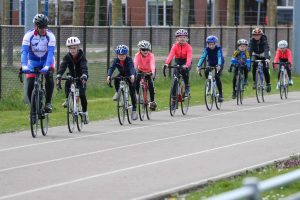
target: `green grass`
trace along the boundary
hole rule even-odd
[[[229,191],[239,188],[243,185],[243,180],[247,177],[257,177],[260,181],[268,179],[272,177],[287,173],[299,168],[300,164],[299,160],[299,156],[295,156],[285,161],[279,161],[275,163],[259,169],[244,172],[236,176],[215,181],[211,181],[199,189],[184,195],[186,200],[199,200]],[[276,200],[280,198],[286,197],[292,194],[299,192],[300,185],[300,181],[296,181],[298,182],[291,183],[287,185],[267,191],[262,194],[262,199],[269,200]]]
[[[27,105],[23,103],[23,93],[19,91],[11,92],[11,95],[0,100],[0,133],[11,132],[29,129],[29,109]],[[115,106],[117,104],[110,99],[114,93],[114,89],[107,86],[88,85],[87,93],[89,117],[91,121],[106,119],[112,118],[116,116],[116,110]],[[53,112],[50,117],[50,126],[55,126],[67,124],[66,117],[66,110],[61,105],[65,99],[64,94],[65,93],[54,91],[52,103],[53,105]],[[168,109],[168,102],[170,86],[170,79],[161,77],[155,80],[156,99],[158,106],[158,110],[163,110]],[[204,77],[200,78],[195,73],[191,73],[191,105],[198,105],[204,103],[203,91]],[[223,87],[225,100],[230,100],[232,91],[232,75],[225,71],[222,77]],[[293,75],[294,85],[290,90],[300,90],[300,76]],[[272,84],[272,93],[277,93],[279,92],[274,90],[276,82],[275,77],[277,77],[274,71],[271,76]],[[246,96],[255,96],[254,90],[249,87],[246,90]],[[249,74],[249,85],[252,84],[250,72]]]

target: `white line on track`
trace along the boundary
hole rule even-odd
[[[163,141],[176,139],[189,136],[211,132],[221,130],[238,127],[248,125],[264,122],[293,116],[300,115],[299,111],[298,113],[294,113],[266,119],[243,123],[227,126],[220,127],[212,129],[208,129],[203,131],[194,132],[176,136],[166,137],[158,139],[142,142],[127,145],[100,150],[86,153],[79,154],[71,156],[68,156],[60,158],[49,160],[38,162],[22,165],[12,167],[8,168],[0,169],[0,173],[4,172],[18,169],[27,167],[36,166],[49,163],[61,161],[70,159],[75,158],[87,156],[100,153],[116,150],[128,148],[146,144],[158,142]]]
[[[61,139],[44,142],[39,143],[35,143],[24,145],[19,146],[0,149],[0,152],[15,150],[23,148],[27,148],[42,145],[67,141],[80,139],[83,138],[93,137],[110,134],[124,132],[134,130],[147,128],[151,127],[167,125],[177,123],[195,120],[197,119],[210,118],[210,117],[226,115],[234,113],[247,111],[251,110],[262,109],[270,107],[279,106],[287,104],[297,103],[300,102],[300,100],[294,100],[296,101],[291,101],[287,102],[274,104],[249,108],[238,110],[228,112],[220,113],[209,115],[204,116],[196,117],[180,120],[169,122],[155,124],[137,127],[112,131],[102,133],[85,135],[71,138]]]
[[[156,161],[142,164],[134,166],[116,170],[110,171],[103,173],[96,174],[94,175],[68,181],[50,185],[34,189],[21,192],[7,195],[3,196],[0,196],[0,200],[21,196],[32,193],[46,190],[75,183],[86,181],[92,179],[110,175],[128,171],[144,167],[150,166],[167,162],[171,161],[199,155],[201,154],[219,150],[227,148],[235,147],[236,146],[268,139],[298,132],[300,132],[300,129],[296,129],[290,131],[276,134],[269,136],[258,138],[251,140],[244,141],[227,145],[222,146],[210,149],[200,151],[192,153],[161,160]]]

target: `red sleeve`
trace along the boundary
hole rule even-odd
[[[155,59],[154,54],[151,53],[151,60],[150,61],[151,71],[154,75],[155,71]]]
[[[288,60],[291,64],[292,67],[293,64],[292,51],[291,53],[290,49],[287,49],[287,54]]]
[[[134,60],[134,68],[137,69],[138,65],[138,61],[139,53],[138,51],[135,55]]]
[[[276,52],[276,54],[274,59],[274,63],[278,63],[279,61],[280,52],[279,48]],[[274,68],[275,70],[277,66],[277,64],[273,66]]]
[[[192,60],[192,49],[191,45],[188,45],[187,53],[187,57],[186,66],[189,67],[191,66]]]
[[[165,62],[165,64],[170,64],[175,55],[176,48],[176,44],[174,44],[171,49],[169,54]]]

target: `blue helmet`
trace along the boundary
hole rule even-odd
[[[207,43],[217,43],[218,42],[218,38],[216,36],[212,35],[210,36],[208,36],[206,40]]]
[[[126,45],[120,44],[122,45],[118,45],[115,50],[115,53],[119,55],[124,55],[128,53],[128,47]]]

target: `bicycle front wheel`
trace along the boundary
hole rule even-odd
[[[126,109],[125,108],[125,104],[124,91],[121,89],[119,89],[117,99],[117,107],[118,117],[120,125],[123,125],[124,123]]]
[[[146,106],[144,105],[148,102],[144,102],[144,94],[145,96],[144,92],[143,85],[140,85],[138,96],[137,102],[138,104],[139,117],[142,122],[144,119],[144,117],[146,112],[147,104]]]
[[[288,91],[289,83],[289,79],[286,69],[285,71],[285,99],[289,98],[288,97]]]
[[[256,87],[256,94],[257,102],[259,103],[264,101],[264,86],[263,75],[259,74],[258,70],[256,73],[256,83],[255,81]]]
[[[214,99],[217,110],[220,110],[221,108],[222,103],[223,102],[219,101],[219,92],[216,86],[216,84],[214,81],[214,85],[213,89],[214,87],[213,91],[214,89],[213,95],[214,93]]]
[[[38,128],[38,124],[39,122],[38,117],[38,113],[39,107],[37,102],[39,102],[39,95],[37,95],[37,93],[36,89],[33,89],[31,96],[31,101],[30,118],[30,124],[32,137],[35,138],[37,136]]]
[[[174,79],[172,85],[170,92],[169,105],[170,115],[173,116],[175,115],[176,110],[178,106],[178,80],[176,79]]]
[[[144,99],[145,103],[144,103],[146,110],[147,119],[149,120],[151,119],[151,115],[152,111],[150,108],[150,94],[149,87],[148,87],[143,90],[147,90],[145,91],[144,92]]]
[[[128,98],[124,100],[128,102],[124,105],[127,105],[125,106],[126,108],[127,120],[130,125],[132,122],[132,118],[131,118],[133,110],[133,106],[131,96],[129,93],[130,92],[128,87],[127,94],[124,96]]]
[[[211,111],[214,101],[213,93],[211,92],[213,92],[212,89],[212,84],[211,80],[207,79],[205,82],[204,94],[205,102],[206,106],[208,111]]]
[[[49,118],[49,117],[48,113],[45,113],[45,110],[43,108],[45,104],[45,93],[43,89],[41,92],[40,90],[39,102],[40,100],[40,109],[39,107],[40,111],[39,115],[41,126],[41,128],[43,136],[46,136],[48,132]]]
[[[190,102],[190,94],[186,92],[185,91],[185,87],[186,87],[184,83],[181,86],[181,98],[182,96],[181,105],[181,110],[183,115],[186,115],[188,111]]]
[[[243,83],[244,81],[240,74],[237,78],[237,82],[236,86],[237,90],[236,89],[237,101],[237,105],[242,104],[243,102],[244,85]]]
[[[77,110],[78,111],[77,114],[76,119],[77,129],[79,132],[82,131],[83,127],[83,120],[84,120],[83,118],[82,109],[80,97],[77,96],[76,98],[76,102]]]
[[[67,117],[68,127],[69,133],[73,133],[75,124],[76,116],[74,114],[74,101],[73,94],[71,91],[68,96],[67,105]]]

